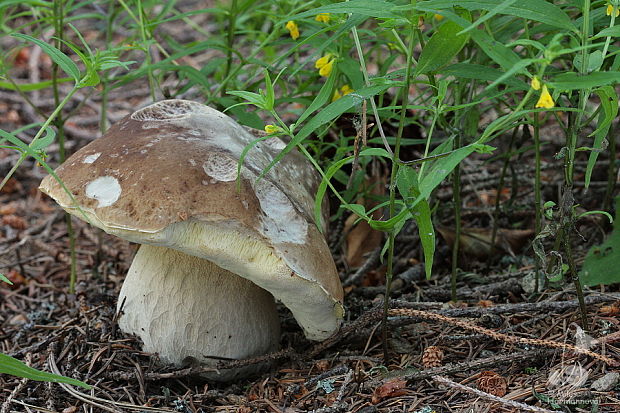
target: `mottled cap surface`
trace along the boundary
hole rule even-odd
[[[313,221],[314,195],[320,179],[309,162],[296,151],[290,151],[263,179],[257,180],[261,172],[286,145],[277,137],[269,138],[256,144],[247,154],[240,172],[239,188],[237,184],[238,161],[244,148],[262,134],[241,126],[225,114],[199,103],[183,100],[166,100],[137,111],[118,122],[103,135],[78,151],[55,171],[74,198],[75,202],[52,176],[48,176],[42,181],[40,189],[52,197],[66,210],[82,219],[86,216],[90,222],[108,232],[136,242],[150,243],[175,248],[178,240],[168,242],[162,238],[173,226],[188,222],[214,225],[218,231],[229,228],[241,237],[261,242],[290,268],[292,283],[302,280],[314,284],[332,302],[338,322],[342,315],[342,289],[331,254],[322,235]],[[203,256],[219,265],[216,256]],[[280,297],[273,291],[274,296],[284,302],[292,299]]]

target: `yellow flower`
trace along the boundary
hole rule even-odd
[[[290,33],[291,39],[296,40],[300,35],[299,30],[297,24],[293,21],[288,21],[285,27]]]
[[[340,92],[341,92],[343,96],[351,93],[354,91],[347,83],[340,88]]]
[[[332,58],[333,54],[329,53],[318,59],[315,63],[315,68],[319,69],[319,74],[324,77],[328,77],[331,73],[333,69],[333,64],[335,60]]]
[[[344,84],[339,90],[335,90],[332,98],[332,102],[336,101],[337,100],[343,96],[351,93],[354,91],[348,84]]]
[[[333,55],[329,53],[325,55],[317,60],[316,60],[315,64],[315,68],[320,69],[328,63],[332,56]]]
[[[434,19],[439,22],[440,20],[441,22],[444,18],[445,17],[439,14],[434,14]]]
[[[320,76],[327,77],[330,75],[333,69],[334,59],[330,59],[328,63],[324,64],[319,70],[319,72]]]
[[[552,97],[549,92],[546,85],[543,85],[541,95],[538,101],[535,106],[537,108],[544,108],[548,109],[553,108],[555,104]]]
[[[329,23],[330,19],[331,19],[330,14],[331,13],[319,13],[315,18],[315,20],[321,22],[325,23]]]
[[[541,84],[538,78],[539,77],[534,76],[531,81],[531,87],[535,90],[540,90],[541,86]]]
[[[607,16],[611,16],[613,12],[614,14],[615,12],[615,17],[618,17],[620,14],[620,9],[617,8],[610,4],[607,5],[606,14]]]
[[[269,125],[265,125],[264,129],[268,134],[272,134],[277,133],[282,131],[283,130],[279,127],[271,124],[267,124]]]

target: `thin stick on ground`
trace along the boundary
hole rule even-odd
[[[480,333],[497,340],[513,344],[522,344],[552,348],[558,348],[589,356],[605,363],[611,366],[616,366],[620,364],[619,362],[610,358],[587,349],[564,343],[541,339],[532,339],[507,335],[502,333],[472,324],[466,321],[453,318],[434,313],[411,309],[393,309],[389,312],[391,316],[417,317],[442,322]]]
[[[529,412],[544,413],[554,413],[553,411],[521,403],[490,394],[485,392],[453,381],[443,376],[434,376],[433,380],[441,384],[457,390],[476,395],[477,396],[500,403],[505,406],[513,408],[521,412],[525,411]]]

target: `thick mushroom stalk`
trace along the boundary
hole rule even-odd
[[[250,358],[273,351],[278,348],[280,329],[278,316],[272,295],[252,282],[219,267],[208,260],[188,255],[172,249],[147,245],[142,245],[135,257],[121,290],[118,306],[123,313],[118,321],[122,330],[137,335],[143,342],[145,351],[158,353],[162,361],[178,365],[192,365],[215,366],[221,358],[238,359]],[[208,374],[209,378],[220,380],[231,380],[234,376],[250,374],[252,370],[237,371]]]

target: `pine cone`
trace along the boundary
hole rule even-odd
[[[507,393],[507,389],[508,385],[506,379],[500,375],[492,371],[485,371],[479,374],[477,381],[477,385],[478,389],[485,392],[499,397],[503,397]]]
[[[422,364],[426,369],[430,368],[441,367],[444,356],[443,352],[440,347],[434,346],[428,346],[424,351],[422,357]]]

